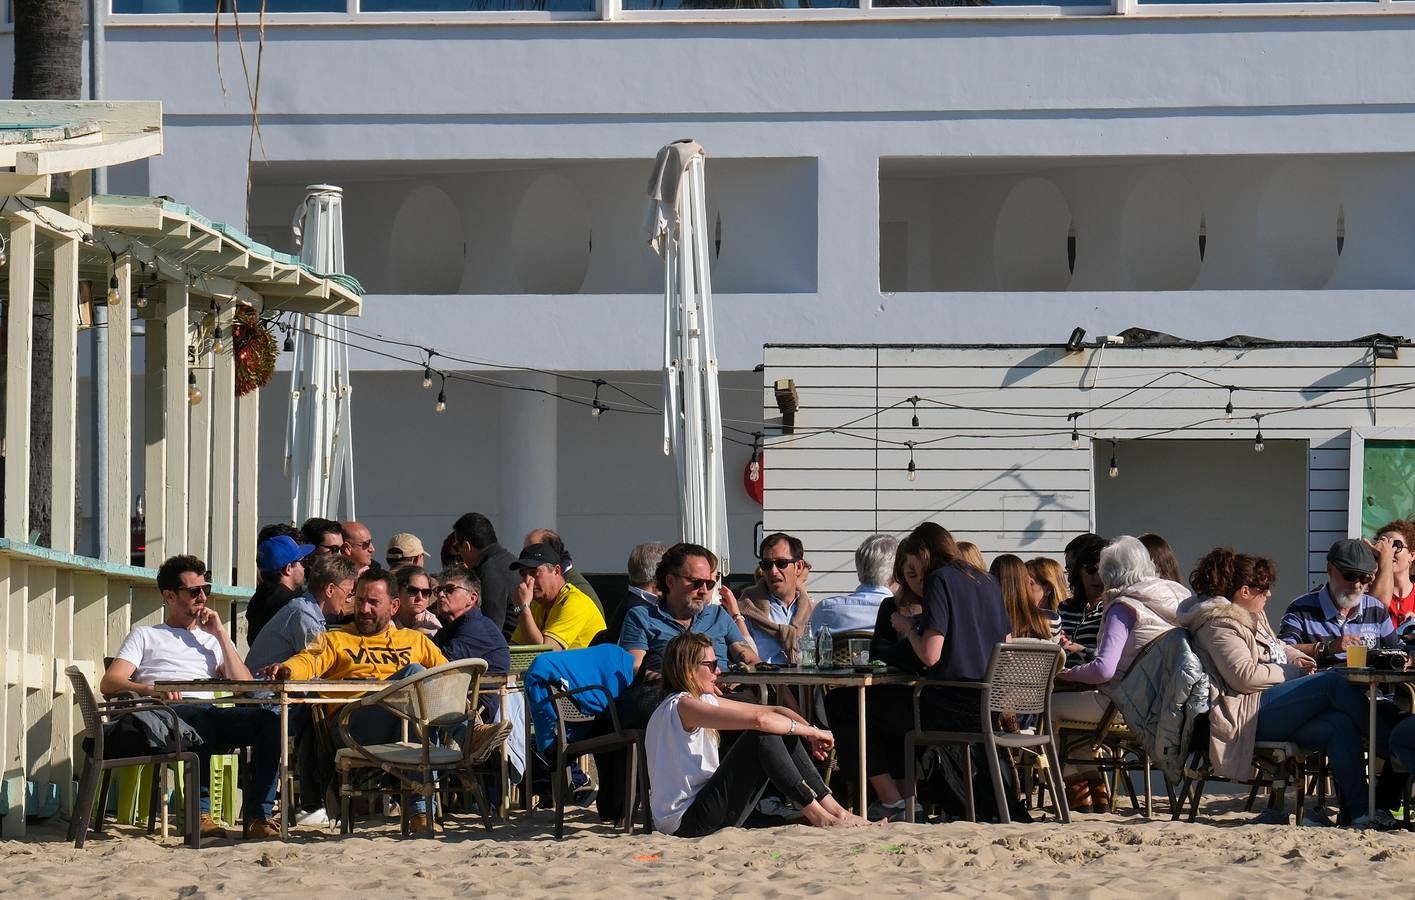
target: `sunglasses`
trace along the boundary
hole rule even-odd
[[[343,545],[341,544],[329,545],[325,544],[317,545],[316,550],[321,553],[334,553],[340,551]]]
[[[352,542],[351,546],[365,550],[373,550],[375,546],[374,542],[370,539],[362,542]]]
[[[429,598],[437,592],[431,588],[422,589],[410,586],[404,590],[411,596]]]
[[[691,590],[696,591],[713,589],[718,583],[717,579],[712,579],[696,578],[676,573],[671,573],[676,577],[688,583]]]
[[[712,672],[716,672],[720,671],[718,658],[714,657],[713,659],[699,661],[697,665],[705,668]]]
[[[1361,573],[1343,570],[1338,571],[1344,580],[1354,583],[1368,583],[1373,581],[1375,575],[1368,573]]]
[[[442,585],[431,592],[440,597],[444,597],[449,596],[459,590],[468,590],[461,585]]]
[[[761,559],[760,563],[764,571],[774,567],[780,571],[784,571],[787,567],[797,563],[801,560],[795,559]]]
[[[178,591],[183,592],[194,598],[198,596],[210,595],[212,585],[208,583],[194,586],[181,586],[177,588]]]
[[[1394,550],[1397,552],[1407,549],[1407,545],[1401,540],[1393,539],[1389,541]]]

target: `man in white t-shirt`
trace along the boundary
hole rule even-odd
[[[162,625],[136,627],[128,634],[99,684],[105,696],[128,692],[165,699],[176,699],[153,688],[155,682],[210,679],[253,680],[216,611],[206,606],[211,587],[206,564],[195,556],[170,557],[158,570],[157,582],[167,610]],[[212,704],[182,703],[173,709],[198,732],[204,742],[196,749],[200,762],[200,803],[202,836],[226,836],[225,830],[211,817],[208,792],[210,756],[249,746],[253,749],[250,779],[243,794],[244,836],[262,838],[278,835],[278,825],[271,820],[278,772],[278,715],[265,708],[253,706],[217,707]],[[187,697],[212,697],[208,692],[190,692]]]

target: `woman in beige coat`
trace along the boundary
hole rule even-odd
[[[1367,711],[1364,697],[1337,673],[1313,674],[1315,661],[1276,638],[1263,611],[1277,576],[1272,561],[1219,548],[1202,557],[1189,577],[1195,595],[1179,605],[1179,624],[1189,632],[1196,651],[1210,677],[1210,759],[1216,776],[1237,779],[1250,777],[1255,742],[1291,742],[1309,750],[1324,750],[1340,793],[1340,806],[1344,822],[1363,804],[1367,789],[1360,735]]]

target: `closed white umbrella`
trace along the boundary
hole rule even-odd
[[[725,498],[722,432],[709,265],[703,147],[692,141],[678,141],[661,149],[649,187],[650,201],[647,228],[651,245],[663,257],[665,310],[664,347],[665,385],[664,452],[675,457],[681,540],[703,545],[720,557],[723,574],[731,572]]]
[[[298,315],[295,320],[294,345],[289,411],[287,416],[285,470],[291,481],[292,522],[299,523],[314,516],[335,519],[356,517],[354,492],[348,342],[344,316]],[[342,189],[327,185],[312,185],[295,215],[293,226],[302,261],[322,274],[344,273]]]

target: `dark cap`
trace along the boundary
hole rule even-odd
[[[1363,541],[1355,539],[1342,539],[1333,544],[1327,553],[1327,562],[1339,569],[1366,574],[1374,574],[1378,567],[1375,555],[1371,548]]]
[[[562,557],[547,543],[537,543],[525,547],[516,561],[511,564],[510,569],[515,570],[526,568],[536,568],[542,565],[562,565]]]

